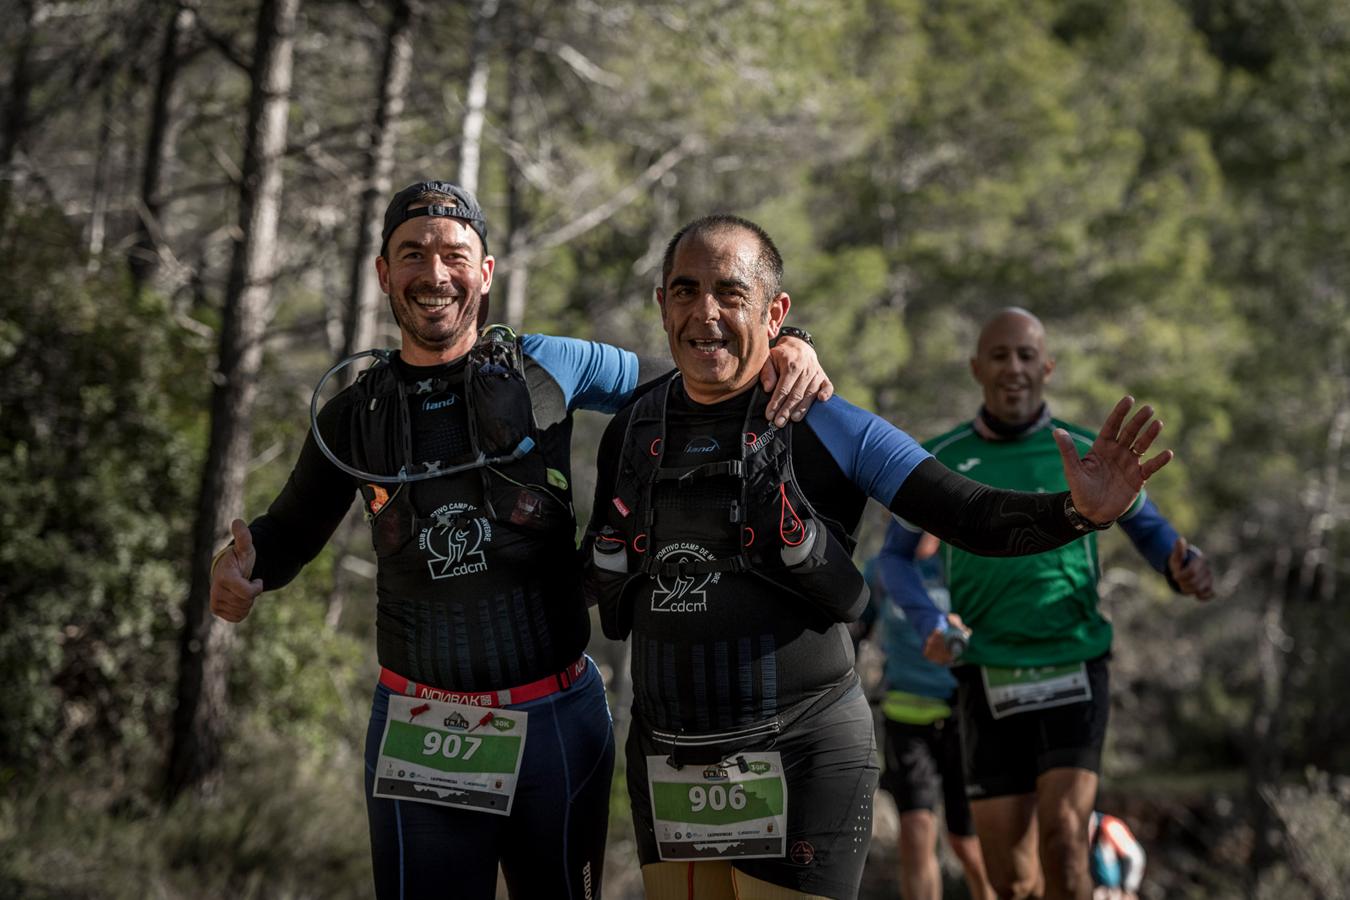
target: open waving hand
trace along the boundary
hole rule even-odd
[[[1153,408],[1145,403],[1126,421],[1135,401],[1127,395],[1119,401],[1107,418],[1088,453],[1080,459],[1073,441],[1064,429],[1056,429],[1053,434],[1060,452],[1074,507],[1084,517],[1098,524],[1110,523],[1126,511],[1148,479],[1173,458],[1172,450],[1163,450],[1147,460],[1143,458],[1163,428],[1161,420],[1148,421],[1153,417]]]

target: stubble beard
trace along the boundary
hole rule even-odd
[[[425,290],[412,290],[404,293],[401,299],[389,298],[391,310],[402,334],[420,349],[432,352],[439,352],[458,343],[466,334],[477,328],[478,313],[482,300],[481,293],[475,291],[464,295],[462,299],[451,301],[460,306],[460,315],[447,333],[440,325],[433,325],[434,331],[429,331],[427,325],[419,317],[419,308],[414,296],[437,296],[454,297],[451,293],[441,294]]]

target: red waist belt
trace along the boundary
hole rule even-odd
[[[569,688],[585,672],[588,661],[584,654],[576,662],[557,674],[548,676],[527,684],[497,691],[477,692],[463,692],[424,685],[410,680],[386,668],[381,668],[379,681],[393,692],[414,697],[484,707],[500,707],[532,701]]]

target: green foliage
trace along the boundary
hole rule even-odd
[[[266,594],[239,630],[236,663],[231,670],[231,697],[242,709],[250,726],[262,733],[281,735],[324,759],[348,758],[359,751],[369,712],[369,697],[376,678],[371,634],[332,630],[325,622],[324,590],[332,584],[323,576],[333,554],[327,553],[310,568],[303,583],[274,594]]]
[[[20,897],[93,897],[128,900],[148,895],[223,900],[238,898],[362,898],[370,895],[371,880],[358,757],[318,757],[296,744],[262,730],[244,729],[228,764],[220,793],[210,798],[186,797],[165,813],[139,799],[143,794],[102,763],[93,763],[72,774],[57,775],[22,791],[0,790],[0,895]],[[155,778],[153,767],[142,767],[135,776]]]
[[[1115,699],[1107,779],[1138,783],[1183,769],[1194,783],[1165,815],[1196,827],[1154,857],[1166,896],[1224,895],[1242,883],[1251,834],[1209,772],[1246,766],[1263,684],[1278,686],[1278,768],[1350,771],[1350,716],[1336,700],[1350,676],[1350,616],[1335,590],[1346,581],[1345,441],[1350,405],[1350,135],[1350,5],[1329,0],[1035,0],[1017,5],[991,0],[622,0],[501,3],[492,44],[469,48],[470,6],[425,11],[415,31],[413,79],[399,128],[394,181],[455,176],[471,49],[492,62],[480,192],[502,257],[519,213],[529,243],[551,247],[530,259],[528,328],[610,340],[658,357],[668,352],[651,294],[665,241],[684,220],[719,210],[760,220],[784,249],[793,321],[812,330],[839,392],[925,438],[971,415],[980,399],[966,365],[981,320],[1002,305],[1026,305],[1045,320],[1058,366],[1049,393],[1057,415],[1090,425],[1126,390],[1158,405],[1178,459],[1148,485],[1167,516],[1215,560],[1222,596],[1207,607],[1174,597],[1121,538],[1104,540],[1106,605],[1116,624]],[[198,8],[178,86],[177,145],[166,173],[164,294],[135,295],[83,251],[98,207],[112,248],[137,224],[136,175],[165,5],[119,3],[97,24],[82,4],[47,4],[34,40],[32,114],[17,163],[4,172],[0,236],[0,580],[0,838],[0,895],[342,896],[367,890],[355,780],[372,670],[373,592],[329,549],[238,629],[231,671],[232,732],[226,794],[158,817],[144,801],[170,713],[196,485],[204,451],[215,305],[232,247],[246,70],[221,57],[222,45],[248,57],[256,6],[229,2]],[[329,2],[303,6],[273,325],[256,409],[246,514],[257,514],[280,487],[305,435],[308,390],[331,360],[331,331],[346,284],[386,6]],[[1344,798],[1333,781],[1269,794],[1287,836],[1286,860],[1259,880],[1265,897],[1334,893]],[[600,417],[578,420],[575,475],[583,515]],[[626,849],[626,796],[615,782],[616,848]],[[59,778],[35,794],[39,780],[79,766],[98,789]],[[555,247],[558,231],[597,209],[606,214]],[[676,147],[678,160],[658,178],[645,173]],[[862,540],[874,546],[883,515],[870,516]]]
[[[50,210],[39,209],[18,220],[2,244],[7,248],[0,284],[0,466],[6,474],[0,509],[0,669],[7,673],[8,688],[0,702],[0,758],[20,769],[66,764],[92,756],[126,761],[152,751],[158,736],[152,731],[171,700],[171,683],[163,675],[174,671],[177,605],[181,599],[197,459],[190,451],[205,386],[193,372],[201,371],[202,351],[176,327],[163,302],[155,296],[134,297],[119,280],[91,273]]]

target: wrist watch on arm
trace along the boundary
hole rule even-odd
[[[1106,530],[1114,524],[1115,520],[1113,519],[1104,523],[1096,523],[1081,514],[1073,504],[1071,494],[1066,494],[1064,504],[1064,514],[1070,525],[1077,531],[1083,534]]]
[[[771,347],[776,345],[783,337],[793,337],[803,341],[811,347],[815,347],[812,335],[804,329],[794,327],[794,326],[785,325],[780,327],[778,333],[770,343]]]

